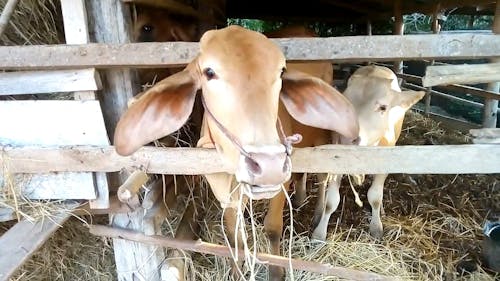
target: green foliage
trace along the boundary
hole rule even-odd
[[[447,31],[452,30],[487,30],[491,29],[492,24],[493,20],[493,16],[474,16],[472,28],[469,24],[471,17],[470,15],[449,15],[446,20],[442,22],[442,29]],[[405,25],[405,33],[408,34],[424,32],[428,32],[431,31],[432,17],[423,14],[413,13],[415,14],[406,15],[403,17]]]
[[[283,22],[269,21],[260,20],[254,19],[234,19],[232,18],[227,21],[228,25],[239,25],[248,29],[260,32],[266,32],[273,31],[282,27],[284,24]]]

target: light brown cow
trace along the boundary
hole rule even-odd
[[[225,28],[206,32],[200,40],[200,53],[184,70],[161,81],[141,96],[127,111],[120,120],[115,131],[114,144],[117,152],[122,155],[130,155],[145,144],[169,134],[183,125],[191,112],[197,91],[201,88],[205,111],[203,128],[198,146],[215,148],[230,172],[205,175],[215,196],[223,208],[230,208],[225,214],[228,237],[234,237],[235,214],[234,208],[243,203],[239,200],[241,192],[254,199],[270,199],[281,191],[281,185],[289,179],[291,174],[290,149],[289,144],[278,128],[278,108],[280,99],[292,117],[306,125],[337,131],[349,138],[355,138],[358,133],[355,111],[349,101],[322,80],[303,73],[287,70],[284,56],[278,46],[261,34],[236,26],[230,26]]]
[[[395,146],[401,132],[405,112],[425,95],[423,91],[401,91],[395,74],[389,68],[372,65],[362,67],[355,71],[349,79],[347,88],[344,94],[354,106],[358,112],[360,145],[367,146]],[[312,234],[313,238],[321,240],[326,240],[328,222],[332,213],[336,210],[340,201],[339,191],[341,175],[335,175],[329,183],[325,201],[319,200],[316,210],[315,219],[318,223]],[[379,238],[384,234],[380,216],[383,196],[383,187],[387,174],[379,174],[374,176],[373,182],[368,191],[368,200],[372,210],[372,216],[369,229],[372,236]],[[320,198],[325,196],[320,194]]]
[[[302,141],[294,146],[299,148],[306,147],[310,147],[332,143],[332,131],[305,125],[293,119],[283,105],[280,105],[279,114],[285,133],[288,135],[295,133],[302,135]],[[280,192],[278,195],[271,199],[264,223],[265,230],[270,240],[271,254],[280,255],[280,247],[283,229],[283,210],[286,198],[284,193]],[[333,83],[333,68],[331,63],[325,62],[309,62],[305,63],[287,63],[287,69],[304,73],[319,78],[329,85]],[[295,37],[316,37],[317,35],[313,31],[302,26],[294,26],[286,27],[277,31],[266,33],[268,37],[278,38]],[[296,189],[296,197],[299,194],[305,194],[305,180],[307,176],[303,174],[294,174],[292,180],[285,183],[285,190],[288,191],[291,183],[294,182]],[[269,280],[280,280],[284,275],[284,270],[280,267],[270,267],[269,271],[270,275]],[[338,122],[334,116],[325,116],[321,117],[328,122]],[[317,176],[322,182],[326,178],[326,174],[321,174]],[[350,122],[357,127],[357,119],[353,118]],[[302,198],[295,198],[295,201],[302,201]],[[337,95],[341,95],[334,89]]]

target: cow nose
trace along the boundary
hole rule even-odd
[[[284,146],[274,146],[270,147],[262,147],[250,149],[246,147],[247,155],[240,155],[240,160],[235,174],[237,181],[248,184],[254,187],[253,189],[257,191],[260,188],[265,188],[260,191],[263,191],[267,188],[281,189],[280,185],[289,179],[291,174],[291,163],[290,158],[287,154]]]

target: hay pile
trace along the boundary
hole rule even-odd
[[[0,39],[1,45],[29,45],[52,44],[64,43],[64,38],[62,26],[62,19],[59,0],[30,0],[28,1],[19,1],[4,35]],[[2,10],[8,0],[0,0],[0,10]]]
[[[386,183],[384,206],[386,214],[382,219],[385,230],[383,241],[376,241],[367,233],[370,211],[366,198],[366,190],[369,182],[359,189],[364,208],[357,207],[347,184],[341,190],[342,200],[338,210],[331,219],[328,243],[309,241],[311,219],[314,210],[315,196],[314,191],[309,191],[308,203],[293,211],[294,229],[292,252],[293,257],[371,271],[405,280],[495,280],[495,276],[483,269],[480,254],[481,228],[485,218],[497,215],[500,211],[499,175],[415,175],[398,174],[390,175]],[[88,235],[85,224],[71,218],[19,272],[15,280],[98,280],[112,280],[116,279],[110,240]],[[468,137],[460,132],[445,131],[439,124],[416,113],[409,112],[399,144],[457,144],[470,142]],[[188,274],[195,280],[228,280],[231,263],[226,259],[208,255],[194,254],[188,260]],[[201,199],[197,206],[206,214],[205,219],[199,221],[202,228],[200,239],[220,244],[225,244],[220,227],[221,210],[204,184],[201,188]],[[267,202],[254,202],[254,218],[257,223],[256,245],[259,251],[267,252],[269,247],[263,228],[263,221]],[[295,271],[293,280],[338,280],[310,273]],[[282,255],[287,256],[290,228],[285,228],[282,244]],[[165,225],[165,235],[171,235],[179,218],[174,216]],[[266,266],[256,266],[257,280],[266,280],[267,270]],[[285,208],[285,226],[290,224],[290,212]],[[105,224],[106,217],[94,217]],[[0,233],[9,226],[0,224]],[[249,244],[252,248],[254,243],[250,238]],[[461,274],[462,270],[474,272]],[[249,215],[244,219],[250,223]]]

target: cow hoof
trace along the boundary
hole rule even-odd
[[[284,268],[275,266],[270,266],[269,269],[269,280],[272,281],[281,281],[285,280],[285,272]]]
[[[170,263],[166,262],[163,266],[161,270],[161,280],[166,281],[184,281],[184,272],[183,267],[184,269],[184,264],[178,264],[175,262]]]
[[[322,241],[322,242],[326,241],[326,236],[327,236],[326,232],[318,230],[318,228],[316,228],[313,232],[311,236],[312,241],[313,240]]]
[[[383,235],[383,228],[381,224],[379,224],[371,223],[369,229],[370,235],[375,238],[378,239],[382,239]]]

